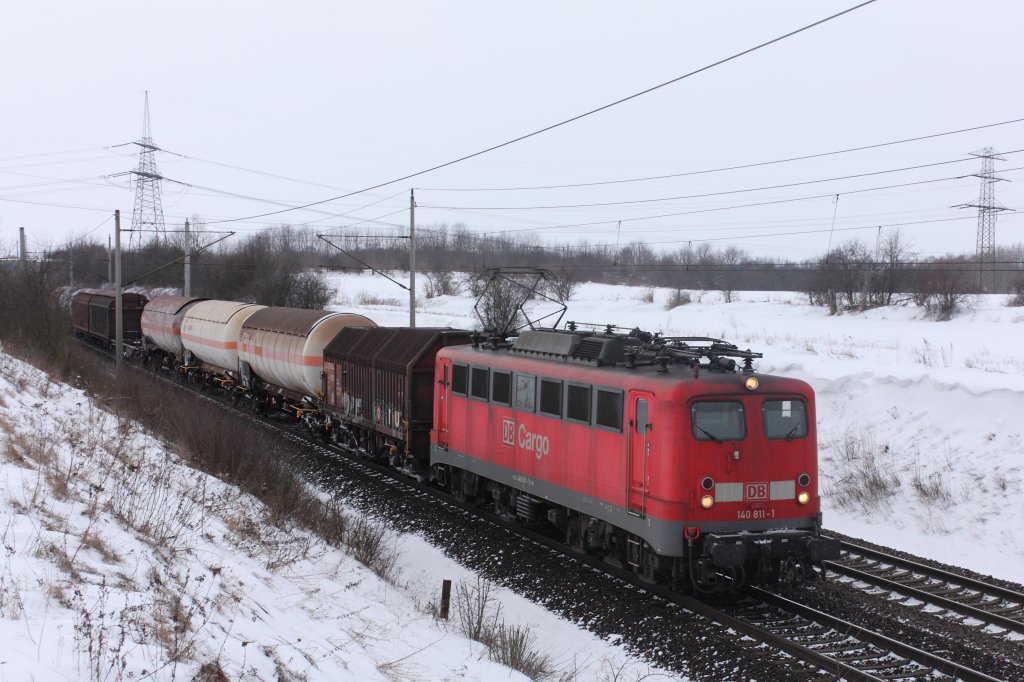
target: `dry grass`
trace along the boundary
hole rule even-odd
[[[383,297],[367,292],[360,292],[357,297],[357,302],[361,305],[374,306],[385,306],[400,307],[408,304],[397,298]]]
[[[893,458],[888,446],[878,447],[870,433],[864,434],[850,430],[834,443],[822,457],[823,493],[829,496],[838,507],[853,508],[866,512],[876,512],[880,509],[890,509],[893,492],[900,486],[900,479],[893,467]]]
[[[550,656],[542,652],[538,647],[537,639],[530,626],[508,624],[501,617],[501,606],[492,593],[492,583],[478,577],[475,585],[463,583],[457,584],[455,596],[455,608],[459,631],[466,636],[487,646],[490,659],[522,673],[532,680],[545,680],[558,676],[558,671]]]
[[[121,558],[96,530],[88,529],[82,535],[80,541],[80,549],[84,548],[95,552],[100,555],[105,562],[109,564],[117,564],[121,562]]]

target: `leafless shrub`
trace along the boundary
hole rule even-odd
[[[19,430],[14,433],[9,433],[6,440],[8,451],[13,453],[14,457],[22,458],[32,461],[44,469],[52,469],[55,465],[57,454],[57,448],[55,443],[43,433],[36,433]]]
[[[532,282],[520,281],[527,279],[514,275],[498,275],[490,278],[478,298],[475,311],[483,329],[503,333],[519,328],[525,324],[522,307],[533,295],[531,288]]]
[[[286,305],[293,307],[317,310],[324,309],[331,301],[336,291],[328,285],[327,280],[323,273],[315,271],[306,271],[291,276],[291,285],[288,299]]]
[[[149,632],[149,625],[140,608],[127,604],[119,610],[109,607],[111,591],[104,581],[100,586],[97,599],[92,605],[87,604],[85,595],[76,589],[73,600],[76,610],[76,618],[74,628],[74,638],[76,650],[85,660],[90,680],[97,682],[103,680],[123,678],[127,667],[126,646],[134,647],[135,643],[129,637],[129,632]]]
[[[648,288],[641,292],[637,299],[638,300],[645,303],[653,303],[655,299],[655,292],[653,288]]]
[[[372,570],[380,577],[386,581],[393,582],[396,577],[397,554],[387,529],[381,524],[372,521],[360,515],[349,527],[345,537],[345,544],[352,551],[354,558]]]
[[[913,472],[912,485],[918,497],[924,504],[946,506],[954,500],[951,482],[948,477],[939,472],[924,473],[919,470]]]
[[[79,548],[76,553],[82,549],[88,549],[94,551],[102,557],[107,563],[114,564],[120,562],[120,557],[110,546],[105,540],[99,532],[93,529],[87,529],[81,536]]]
[[[192,682],[229,682],[230,679],[223,669],[219,661],[210,661],[201,666],[192,680]]]
[[[488,647],[490,659],[523,673],[532,680],[548,679],[556,673],[556,667],[549,656],[538,650],[536,637],[529,626],[510,625],[500,618],[501,606],[492,594],[492,583],[478,576],[475,584],[459,583],[456,588],[455,603],[459,631],[469,638],[482,643]]]
[[[456,589],[456,609],[459,631],[470,639],[490,645],[498,625],[501,608],[492,594],[492,583],[478,576],[475,584],[459,583]]]
[[[1024,278],[1016,281],[1011,285],[1011,295],[1007,302],[1007,306],[1016,307],[1024,306]]]
[[[426,298],[434,298],[440,296],[454,296],[460,294],[463,286],[459,281],[455,273],[449,270],[443,270],[439,269],[426,273],[427,284],[426,293]]]
[[[541,652],[537,647],[537,639],[529,626],[509,625],[503,622],[497,626],[490,645],[489,656],[492,660],[522,673],[532,680],[547,679],[556,669],[549,656]]]
[[[693,301],[689,292],[681,289],[676,289],[669,297],[665,305],[666,310],[671,310],[680,306],[689,304]]]
[[[0,617],[12,620],[17,620],[26,616],[24,604],[21,594],[21,586],[10,576],[8,572],[4,571],[0,576]]]
[[[581,283],[580,279],[573,270],[563,269],[551,275],[553,276],[547,280],[549,290],[555,299],[563,303],[570,301],[577,291]]]
[[[109,500],[109,510],[129,527],[137,531],[158,548],[174,553],[186,548],[202,514],[202,510],[191,497],[183,494],[172,483],[176,471],[171,463],[164,463],[144,467],[129,467],[113,480],[113,490]]]
[[[876,511],[881,507],[889,508],[892,493],[900,484],[900,478],[896,475],[888,446],[878,448],[870,434],[866,435],[850,430],[831,446],[829,455],[823,457],[822,477],[824,482],[823,491],[839,507],[858,509],[864,511]]]

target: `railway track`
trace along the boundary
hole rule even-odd
[[[922,609],[932,604],[961,621],[972,619],[982,625],[988,625],[991,633],[1020,639],[1024,634],[1024,594],[995,585],[841,540],[843,555],[839,561],[824,562],[828,572],[906,596],[918,601]]]
[[[744,622],[769,633],[778,641],[789,643],[787,651],[795,647],[801,649],[794,657],[809,663],[816,663],[821,670],[835,674],[835,679],[858,680],[896,680],[951,679],[980,682],[1000,679],[935,654],[806,606],[776,594],[754,587],[749,587],[744,590],[747,599],[724,610]]]
[[[742,602],[724,604],[698,599],[644,582],[631,572],[610,564],[599,556],[568,553],[562,544],[540,532],[516,526],[495,515],[458,502],[393,470],[332,446],[325,445],[278,421],[233,408],[228,397],[206,393],[163,376],[164,380],[257,423],[279,429],[286,439],[302,445],[302,450],[343,462],[362,481],[373,481],[377,492],[363,493],[370,502],[362,505],[377,512],[390,504],[398,515],[418,506],[420,515],[427,505],[448,507],[446,524],[486,525],[484,533],[501,550],[480,542],[475,570],[493,568],[495,553],[501,557],[499,563],[518,561],[523,565],[514,570],[527,571],[551,561],[553,566],[536,570],[553,581],[550,590],[566,592],[567,562],[586,567],[575,571],[573,582],[578,589],[564,596],[567,603],[589,598],[590,604],[563,603],[556,597],[521,592],[589,628],[606,616],[612,623],[594,631],[621,632],[629,625],[637,629],[631,648],[661,665],[694,674],[694,668],[707,664],[699,658],[703,652],[681,645],[699,631],[695,647],[712,645],[708,657],[715,658],[715,646],[746,650],[748,656],[728,654],[729,665],[740,664],[723,675],[710,669],[697,673],[703,679],[846,679],[850,680],[937,679],[990,680],[1000,679],[765,591],[749,590]],[[520,537],[525,544],[512,545],[511,532]],[[405,519],[406,529],[416,531],[415,520]],[[538,578],[528,573],[525,583],[538,583]],[[481,532],[479,527],[469,532],[477,539]],[[350,482],[342,485],[352,490],[359,486]],[[679,645],[679,652],[664,651]],[[614,579],[612,586],[601,575]],[[380,490],[390,502],[382,502]],[[739,641],[730,632],[741,633]]]

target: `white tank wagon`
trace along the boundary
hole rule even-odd
[[[184,349],[201,362],[228,371],[237,371],[239,338],[243,324],[249,316],[266,307],[261,305],[221,300],[205,300],[197,303],[189,308],[184,315],[181,328],[181,337]]]
[[[184,352],[181,336],[182,322],[187,311],[195,303],[206,300],[202,298],[178,296],[164,296],[151,299],[146,305],[141,316],[141,328],[145,342],[176,357],[182,356]]]
[[[375,323],[363,315],[278,307],[271,307],[260,310],[249,317],[242,326],[238,355],[239,369],[246,384],[253,373],[265,382],[311,397],[322,397],[323,350],[343,328],[355,326],[376,327]]]

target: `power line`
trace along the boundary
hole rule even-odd
[[[441,164],[357,191],[278,211],[244,217],[213,221],[207,224],[233,222],[265,217],[295,210],[299,210],[366,192],[432,172],[485,154],[553,130],[650,93],[747,55],[806,31],[871,4],[877,0],[867,0],[854,6],[722,59],[662,83],[543,128]]]
[[[577,204],[529,206],[440,206],[423,204],[425,208],[448,210],[547,210],[573,208],[587,208],[628,205],[712,197],[787,188],[881,175],[966,162],[975,160],[974,156],[953,160],[856,174],[773,185],[688,195],[631,200]],[[1008,155],[1023,152],[1024,148],[1004,153]]]
[[[788,203],[833,197],[837,194],[846,195],[930,184],[960,179],[968,176],[954,176],[950,177],[881,186],[870,188],[804,196],[734,205],[667,213],[650,216],[644,216],[580,223],[498,230],[483,232],[478,234],[503,234],[517,232],[527,232],[609,224],[613,224],[617,222],[631,222],[686,215],[690,215]],[[1024,169],[1024,166],[1002,170],[1008,172]]]
[[[1024,117],[1011,120],[914,137],[868,145],[806,155],[718,168],[663,175],[557,185],[489,188],[421,188],[426,191],[472,192],[485,191],[501,192],[506,191],[520,191],[575,188],[660,180],[732,171],[766,166],[881,148],[957,134],[1024,122]]]

